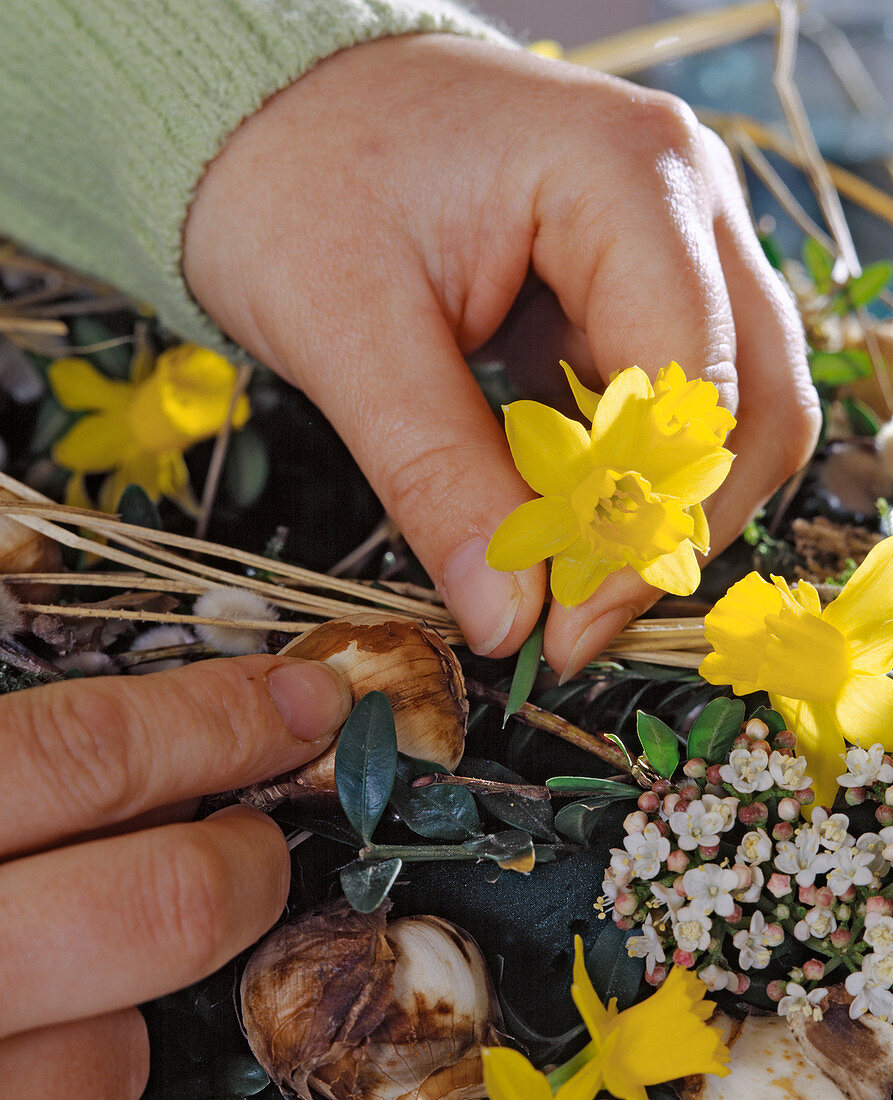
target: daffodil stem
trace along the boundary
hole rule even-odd
[[[598,1053],[598,1047],[595,1041],[590,1041],[585,1047],[570,1059],[547,1075],[547,1080],[554,1093],[562,1085],[567,1081]]]
[[[592,734],[569,722],[560,716],[525,701],[513,716],[528,725],[558,737],[598,757],[626,775],[631,775],[631,768],[628,760],[620,748],[604,735],[599,733]],[[469,694],[478,699],[505,708],[508,698],[507,694],[473,680],[466,678],[466,688]]]

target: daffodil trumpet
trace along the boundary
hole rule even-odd
[[[562,362],[579,410],[591,423],[591,429],[536,401],[517,401],[505,407],[506,433],[516,467],[538,497],[519,506],[499,525],[486,550],[489,566],[500,571],[523,570],[551,557],[551,589],[556,601],[570,608],[590,597],[609,574],[629,565],[649,584],[679,595],[692,594],[701,579],[695,551],[709,551],[709,530],[702,504],[723,482],[735,456],[722,445],[736,421],[730,412],[718,405],[718,391],[710,382],[688,378],[676,362],[659,371],[653,385],[644,371],[634,366],[615,375],[602,396],[584,387],[568,365]]]
[[[794,590],[779,576],[767,582],[754,571],[733,586],[705,618],[706,638],[713,650],[700,665],[700,675],[711,684],[728,684],[740,696],[763,689],[797,738],[797,750],[806,757],[817,805],[833,805],[847,741],[866,749],[876,743],[893,750],[893,682],[887,674],[893,666],[893,537],[877,543],[835,599],[823,609],[815,587],[801,580]]]

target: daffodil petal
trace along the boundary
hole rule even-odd
[[[602,1043],[617,1016],[616,1010],[606,1009],[602,1002],[596,994],[586,968],[581,936],[576,935],[574,942],[573,982],[571,988],[572,998],[593,1040]]]
[[[111,379],[101,373],[86,360],[81,358],[62,358],[51,363],[48,369],[48,379],[57,398],[64,407],[76,411],[85,410],[98,411],[118,409],[126,402],[133,387],[129,383]]]
[[[566,499],[554,496],[546,496],[524,503],[507,516],[493,534],[487,548],[486,559],[491,568],[503,571],[509,571],[525,569],[563,551],[580,537],[579,527],[572,510]]]
[[[611,1051],[604,1051],[586,1063],[567,1081],[560,1087],[555,1095],[555,1100],[592,1100],[600,1090],[604,1074],[604,1062]]]
[[[52,450],[52,457],[58,464],[79,473],[99,472],[113,468],[121,463],[134,448],[126,422],[120,418],[107,413],[87,414],[73,425],[65,435],[57,441]]]
[[[652,449],[645,462],[640,463],[643,474],[651,479],[654,491],[678,498],[684,507],[688,507],[705,499],[715,492],[725,480],[735,456],[729,451],[700,443],[690,448],[691,457],[686,456],[683,446],[685,439],[675,439],[668,440],[664,447]]]
[[[146,384],[156,386],[161,408],[171,424],[191,440],[207,438],[219,432],[225,421],[236,386],[237,376],[236,368],[222,356],[212,350],[192,344],[184,344],[167,350],[158,357],[155,371]],[[244,403],[238,415],[245,415]]]
[[[710,541],[709,526],[703,506],[699,503],[692,506],[688,509],[694,523],[694,529],[690,539],[695,548],[705,554],[709,551]]]
[[[893,537],[889,537],[874,546],[840,593],[825,610],[822,617],[842,632],[849,643],[852,664],[857,670],[872,673],[885,673],[893,667],[893,572]]]
[[[693,593],[700,582],[700,569],[690,540],[684,540],[674,552],[662,556],[649,563],[638,566],[634,566],[646,582],[667,592],[684,596]]]
[[[596,409],[601,398],[601,395],[583,386],[570,366],[562,359],[560,362],[571,388],[576,403],[582,414],[591,422],[594,418]]]
[[[188,468],[182,454],[175,450],[158,456],[158,487],[161,494],[177,503],[185,513],[191,516],[197,516],[201,508],[191,489]]]
[[[623,561],[606,561],[595,556],[586,542],[580,539],[555,556],[553,561],[550,580],[551,590],[555,599],[564,606],[569,608],[577,605],[590,597],[609,573],[613,572],[622,567]]]
[[[885,675],[856,673],[847,682],[837,703],[836,714],[839,725],[847,739],[866,749],[879,741],[887,751],[893,750],[893,679]]]
[[[507,1048],[484,1047],[481,1051],[485,1084],[490,1100],[552,1100],[552,1090],[545,1075],[535,1069],[526,1058],[517,1051]]]
[[[708,614],[705,619],[706,642],[715,650],[705,658],[699,669],[700,675],[711,684],[719,685],[730,684],[737,695],[748,694],[759,689],[758,678],[765,654],[767,642],[765,622],[768,615],[779,612],[783,605],[783,596],[776,587],[768,583],[756,572],[752,572],[732,586]]]
[[[653,391],[647,375],[640,368],[634,367],[620,372],[612,379],[601,398],[594,416],[591,434],[593,462],[618,468],[638,470],[650,447],[654,445]]]
[[[535,401],[516,401],[505,407],[505,430],[515,465],[523,478],[534,491],[544,496],[555,495],[569,495],[589,470],[588,458],[590,447],[589,437],[582,425],[564,416],[556,410]]]
[[[89,510],[93,508],[93,503],[86,490],[85,481],[83,476],[79,474],[72,474],[67,483],[65,489],[64,500],[67,505],[71,507],[80,508]]]
[[[797,739],[796,748],[797,753],[806,757],[808,765],[807,772],[812,781],[811,785],[815,793],[815,799],[812,805],[803,807],[804,816],[809,819],[815,806],[832,807],[838,791],[837,777],[842,772],[840,758],[846,748],[842,729],[838,723],[833,708],[825,704],[812,704],[770,693],[771,706],[782,716],[788,729],[795,733]]]
[[[671,362],[668,367],[658,372],[654,385],[655,394],[659,407],[669,422],[685,423],[694,419],[704,423],[719,442],[723,442],[727,434],[737,423],[731,412],[718,404],[719,392],[713,384],[697,377],[689,381],[679,363]]]

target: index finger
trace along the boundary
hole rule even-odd
[[[137,678],[107,677],[47,685],[0,697],[0,758],[4,763],[4,797],[0,802],[0,857],[26,853],[81,833],[127,820],[154,807],[255,782],[299,766],[321,753],[350,710],[351,695],[337,674],[326,665],[284,657],[254,656],[213,660]]]

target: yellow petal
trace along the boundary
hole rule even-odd
[[[726,479],[735,456],[729,451],[721,448],[708,450],[700,440],[693,439],[691,433],[679,433],[678,437],[670,439],[660,447],[650,449],[647,462],[641,464],[642,473],[651,479],[654,492],[678,497],[683,506],[688,507],[704,500],[717,490]]]
[[[535,401],[516,401],[505,408],[505,430],[515,464],[522,477],[534,491],[544,496],[555,495],[569,495],[590,469],[589,457],[590,444],[588,435],[582,425],[565,417],[556,410]]]
[[[620,372],[612,379],[601,398],[595,411],[591,435],[593,446],[593,462],[623,469],[639,469],[648,447],[653,444],[654,419],[653,414],[653,391],[647,375],[640,368],[634,367]]]
[[[491,568],[504,571],[525,569],[564,550],[580,537],[579,526],[567,500],[556,496],[546,496],[522,504],[506,517],[494,533],[487,547],[486,559]]]
[[[817,703],[831,703],[836,699],[850,672],[846,643],[840,631],[816,615],[801,610],[799,603],[796,610],[784,605],[778,613],[769,613],[765,619],[766,641],[765,655],[757,677],[760,688],[776,694]]]
[[[610,1055],[614,1044],[610,1044],[598,1055],[586,1063],[567,1081],[560,1087],[555,1095],[555,1100],[592,1100],[600,1091],[604,1074],[604,1062]]]
[[[109,413],[84,415],[52,448],[52,457],[58,464],[80,473],[99,472],[113,468],[120,464],[133,449],[133,441],[126,421],[120,417]]]
[[[65,503],[72,507],[92,510],[94,506],[86,490],[84,476],[73,473],[66,484],[64,498]]]
[[[158,357],[155,371],[147,384],[157,385],[162,409],[166,417],[185,435],[194,440],[210,437],[220,431],[225,422],[236,384],[237,376],[236,368],[225,358],[209,349],[190,344],[186,344],[168,350]],[[234,423],[238,427],[247,417],[247,405],[240,401]]]
[[[815,800],[812,805],[803,807],[804,816],[809,819],[815,807],[820,805],[831,809],[838,791],[837,775],[843,774],[840,757],[845,751],[843,731],[837,721],[833,708],[825,704],[814,704],[770,694],[770,701],[774,709],[784,718],[787,728],[794,732],[797,739],[796,752],[806,757],[808,765],[807,774],[812,780],[811,785],[815,793]]]
[[[694,523],[694,529],[691,539],[693,546],[698,550],[705,554],[709,551],[710,539],[709,525],[703,508],[701,504],[696,504],[688,509]]]
[[[671,362],[668,367],[660,371],[655,379],[654,388],[659,407],[670,423],[685,423],[696,419],[706,426],[720,443],[736,424],[736,420],[730,411],[718,405],[719,392],[711,382],[698,378],[688,381],[683,370],[678,363]]]
[[[586,969],[581,936],[576,935],[574,941],[573,982],[571,988],[572,997],[592,1039],[598,1043],[603,1042],[617,1017],[616,1008],[612,1011],[604,1006],[595,991]]]
[[[700,570],[691,541],[684,540],[674,552],[662,556],[638,569],[639,573],[646,582],[667,592],[683,596],[692,594],[700,583]]]
[[[887,751],[893,750],[893,679],[885,675],[856,673],[849,678],[837,703],[835,711],[839,726],[847,740],[866,748],[879,741]]]
[[[494,1048],[484,1047],[481,1051],[485,1084],[490,1100],[552,1100],[552,1090],[545,1075],[538,1071],[517,1051],[507,1048]]]
[[[706,640],[714,651],[705,658],[699,669],[700,674],[707,682],[717,685],[730,684],[737,695],[748,694],[759,689],[758,678],[763,663],[768,639],[765,624],[768,615],[779,612],[783,605],[783,594],[753,571],[732,586],[705,617]]]
[[[624,563],[620,561],[607,561],[594,555],[587,542],[580,539],[565,550],[555,555],[552,566],[550,584],[554,598],[564,606],[569,608],[575,606],[589,598],[596,590],[608,574],[622,567]]]
[[[108,378],[91,365],[87,360],[79,358],[64,358],[52,362],[48,369],[48,378],[56,397],[63,406],[72,410],[93,410],[98,411],[118,409],[128,401],[132,388],[129,383]]]
[[[601,395],[583,386],[572,369],[567,362],[561,359],[560,364],[563,368],[572,390],[575,401],[580,411],[590,422],[594,419],[595,411],[601,398]]]
[[[837,597],[824,611],[823,619],[837,627],[848,640],[853,667],[868,673],[885,673],[893,667],[893,537],[889,537],[874,546]]]
[[[186,514],[194,517],[198,515],[200,507],[191,489],[188,469],[182,454],[176,450],[159,455],[157,460],[158,478],[158,487],[161,494],[177,503]]]

